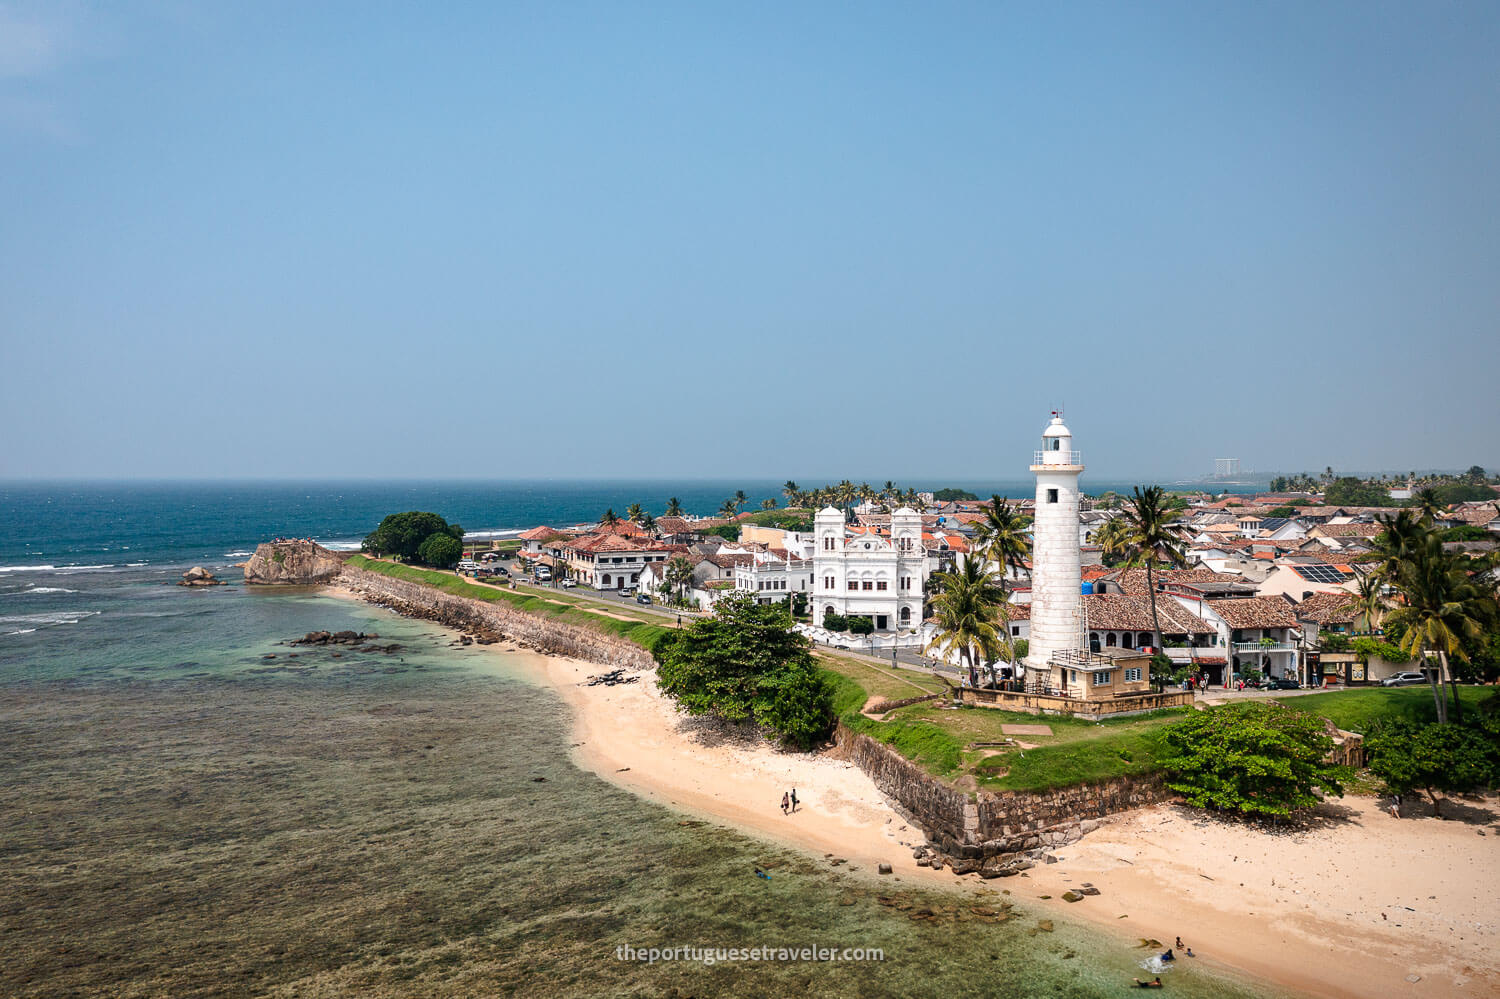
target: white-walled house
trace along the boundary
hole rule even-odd
[[[776,552],[756,552],[734,560],[734,589],[749,593],[755,597],[757,603],[765,604],[786,600],[795,592],[811,593],[814,583],[814,564],[812,560],[796,558],[783,551],[779,556]]]
[[[1298,624],[1291,604],[1282,597],[1267,597],[1200,599],[1169,593],[1170,597],[1214,627],[1218,633],[1217,645],[1227,648],[1231,672],[1239,672],[1245,667],[1256,667],[1274,677],[1298,678],[1299,672]]]
[[[842,512],[830,506],[816,513],[811,604],[814,626],[821,627],[827,614],[868,616],[874,621],[876,633],[914,630],[921,627],[926,553],[922,543],[922,518],[916,511],[904,507],[892,513],[889,538],[872,531],[853,532],[846,526]]]
[[[638,586],[645,566],[652,563],[665,563],[673,552],[672,548],[662,543],[610,534],[591,534],[557,544],[557,548],[566,565],[568,576],[577,582],[599,590],[628,589]]]

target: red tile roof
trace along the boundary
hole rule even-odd
[[[1298,623],[1289,603],[1280,597],[1241,598],[1215,599],[1205,601],[1206,605],[1219,615],[1233,629],[1252,628],[1295,628]]]
[[[1312,594],[1296,605],[1294,612],[1297,619],[1303,621],[1311,621],[1321,625],[1332,623],[1352,624],[1358,616],[1359,612],[1350,594],[1321,592]]]
[[[1152,631],[1154,627],[1149,597],[1120,594],[1084,595],[1083,604],[1089,630]],[[1216,629],[1172,599],[1160,596],[1157,601],[1157,613],[1160,618],[1163,634],[1212,634]]]

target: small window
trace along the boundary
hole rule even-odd
[[[849,590],[854,591],[859,589],[859,582],[856,580],[850,580],[848,586]]]
[[[1109,685],[1110,680],[1108,671],[1098,671],[1093,673],[1093,684],[1096,686]]]
[[[1124,670],[1124,676],[1123,678],[1125,682],[1139,682],[1142,677],[1142,670],[1139,668],[1129,668]]]
[[[877,591],[884,591],[888,590],[888,585],[886,581],[882,580],[878,581],[876,587]]]
[[[824,551],[830,551],[834,550],[834,538],[830,536],[831,537],[825,537],[824,542]]]
[[[1057,503],[1059,500],[1059,490],[1055,488],[1048,488],[1046,503]]]
[[[863,583],[863,590],[868,591],[873,590],[872,581],[866,579]]]
[[[1011,633],[1012,637],[1019,637],[1020,633],[1020,625],[1011,625]]]

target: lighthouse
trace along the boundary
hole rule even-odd
[[[1081,648],[1081,574],[1078,524],[1080,506],[1079,479],[1084,469],[1080,452],[1073,448],[1072,436],[1059,413],[1054,412],[1043,433],[1041,449],[1035,453],[1031,470],[1037,482],[1033,529],[1031,629],[1027,662],[1029,671],[1046,675],[1053,653]]]

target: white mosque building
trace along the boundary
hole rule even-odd
[[[922,538],[922,515],[905,506],[892,513],[889,536],[847,526],[842,511],[829,507],[817,512],[814,523],[813,586],[810,598],[814,624],[820,628],[828,614],[869,616],[873,621],[876,635],[909,632],[922,626],[925,554]]]

